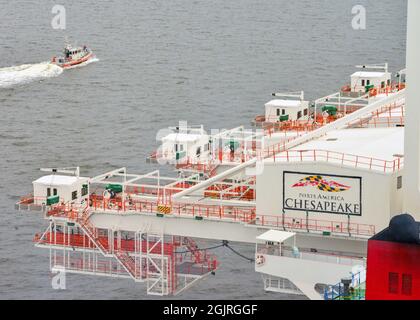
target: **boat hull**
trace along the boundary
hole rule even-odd
[[[64,69],[76,66],[85,62],[94,57],[93,53],[91,52],[79,59],[70,61],[67,61],[63,63],[58,63],[56,60],[55,62],[53,61],[52,63]]]

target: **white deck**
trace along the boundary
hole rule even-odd
[[[363,128],[339,130],[328,132],[325,136],[302,144],[291,149],[292,150],[323,150],[327,151],[354,155],[390,161],[395,159],[395,155],[404,155],[404,127],[394,127],[392,128]],[[274,160],[269,158],[265,161],[271,162]]]

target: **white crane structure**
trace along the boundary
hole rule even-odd
[[[409,0],[408,12],[407,71],[407,89],[392,85],[375,88],[368,87],[364,96],[345,98],[339,102],[354,109],[321,123],[313,119],[305,120],[305,130],[297,130],[299,123],[290,121],[279,124],[278,131],[261,134],[252,134],[240,128],[195,140],[182,136],[183,140],[174,140],[178,154],[183,141],[200,143],[188,147],[196,157],[194,163],[175,163],[179,177],[162,177],[158,170],[144,174],[131,174],[123,167],[92,177],[80,177],[79,168],[47,169],[56,177],[32,182],[38,193],[22,198],[15,206],[21,210],[42,210],[49,222],[47,230],[34,238],[37,246],[50,248],[51,269],[63,269],[69,272],[132,278],[135,282],[145,282],[148,294],[163,295],[177,294],[217,269],[218,261],[211,253],[199,247],[194,238],[255,244],[255,270],[261,273],[265,290],[294,294],[303,294],[312,299],[322,299],[330,287],[349,275],[354,282],[363,282],[367,239],[388,225],[391,216],[408,211],[420,220],[420,109],[416,107],[420,99],[420,45],[416,38],[420,27],[420,1]],[[57,179],[57,173],[72,174],[74,179]],[[389,69],[387,64],[361,67],[365,69],[376,68]],[[333,95],[316,100],[324,106]],[[292,96],[303,100],[303,92]],[[204,160],[203,149],[207,152]]]

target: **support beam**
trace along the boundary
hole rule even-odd
[[[420,44],[418,36],[420,32],[420,1],[416,0],[408,0],[407,28],[407,48],[406,59],[407,73],[406,75],[407,83],[405,127],[404,160],[404,174],[403,187],[404,203],[403,207],[404,211],[413,215],[416,220],[420,220],[420,124],[420,64],[419,60],[420,54]]]
[[[144,226],[149,226],[149,230],[146,233],[152,232],[157,233],[161,232],[168,235],[179,235],[177,236],[214,240],[226,240],[234,242],[241,242],[255,245],[256,237],[268,231],[271,228],[259,227],[233,222],[208,219],[198,220],[173,216],[158,217],[154,215],[146,215],[142,214],[132,215],[123,215],[117,212],[115,214],[100,212],[91,214],[90,221],[96,228],[107,229],[111,227],[115,229],[134,232],[138,230],[144,230]],[[356,254],[362,256],[366,255],[367,245],[366,239],[358,239],[332,236],[326,237],[321,234],[316,234],[304,232],[296,234],[296,246],[300,248],[314,248],[320,250],[342,252]]]
[[[95,177],[91,178],[89,182],[92,183],[98,183],[102,180],[111,177],[116,174],[126,174],[126,169],[125,167],[121,167],[123,168],[116,169],[100,175]]]

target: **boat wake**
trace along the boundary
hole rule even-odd
[[[64,70],[60,67],[55,65],[48,62],[41,62],[43,63],[31,64],[24,64],[24,65],[8,67],[4,68],[0,68],[0,88],[7,88],[47,78],[59,76]]]

